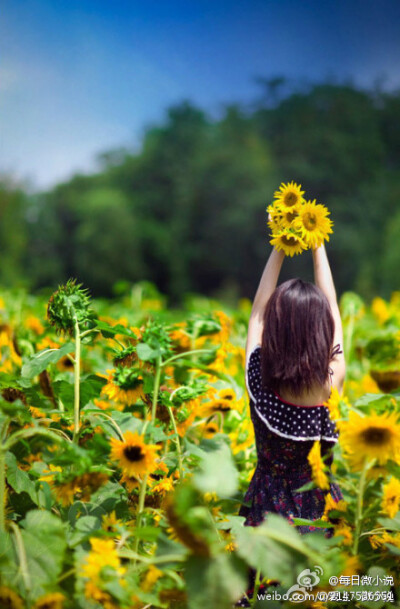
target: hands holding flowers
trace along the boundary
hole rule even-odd
[[[333,232],[332,228],[333,223],[328,217],[329,211],[324,205],[316,203],[316,199],[307,201],[303,197],[305,191],[301,191],[301,185],[292,182],[286,184],[282,183],[279,190],[275,191],[273,204],[267,207],[268,217],[268,225],[272,231],[272,238],[270,242],[278,251],[282,250],[288,255],[299,254],[305,250],[318,248],[325,240],[329,241],[329,234]]]

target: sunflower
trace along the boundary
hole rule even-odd
[[[140,397],[143,397],[143,379],[140,371],[138,370],[119,366],[114,369],[108,371],[107,384],[102,387],[101,393],[105,395],[110,399],[117,402],[121,402],[127,405],[135,404]]]
[[[37,599],[34,605],[34,609],[62,609],[64,602],[66,598],[62,593],[57,592],[53,593],[49,593],[44,595]]]
[[[316,248],[320,246],[324,240],[329,240],[329,233],[334,233],[331,227],[333,223],[327,216],[330,213],[326,207],[320,204],[316,204],[316,200],[312,201],[308,201],[301,206],[298,217],[294,221],[294,225],[300,232],[304,240],[309,247]]]
[[[333,536],[336,537],[343,536],[344,539],[340,541],[340,545],[351,546],[353,543],[353,531],[351,527],[346,522],[342,522],[335,527]]]
[[[382,326],[390,317],[389,307],[383,298],[379,297],[375,297],[372,301],[371,306],[371,310],[375,317]]]
[[[142,590],[147,591],[151,590],[159,578],[163,576],[163,572],[154,565],[150,565],[143,581],[141,585]]]
[[[341,399],[343,399],[341,395],[338,391],[336,387],[332,386],[330,396],[328,400],[323,404],[329,409],[331,420],[335,421],[341,418],[339,406]]]
[[[324,489],[330,489],[330,483],[328,478],[325,472],[326,467],[322,459],[321,454],[321,447],[319,441],[315,441],[311,449],[308,454],[307,458],[312,470],[312,476],[313,480],[319,488]]]
[[[217,412],[223,413],[228,412],[232,409],[232,404],[230,399],[224,399],[220,398],[218,399],[214,399],[207,402],[200,407],[199,412],[200,416],[207,417],[211,416]]]
[[[219,432],[219,425],[214,421],[209,421],[211,422],[205,424],[202,429],[203,429],[203,434],[205,438],[212,438],[215,434]]]
[[[278,191],[275,191],[274,196],[276,200],[275,203],[280,203],[286,207],[291,208],[299,204],[303,201],[302,195],[306,192],[301,190],[301,185],[295,184],[297,183],[291,182],[286,184],[282,183]]]
[[[31,315],[26,318],[25,323],[25,327],[31,330],[35,333],[39,335],[44,333],[44,328],[40,320],[36,317],[32,315]]]
[[[291,257],[295,254],[300,254],[303,250],[307,249],[307,246],[303,239],[295,233],[284,230],[277,234],[270,242],[278,251],[283,250],[285,254],[291,256]]]
[[[336,510],[342,512],[346,511],[347,505],[346,501],[342,499],[338,501],[335,501],[330,492],[325,495],[325,502],[324,513],[322,517],[323,520],[329,520],[331,511]]]
[[[341,438],[341,443],[343,447],[344,456],[348,459],[352,468],[358,470],[362,468],[365,459],[377,459],[380,466],[383,465],[390,459],[399,463],[400,457],[400,426],[398,422],[396,413],[386,413],[379,415],[373,412],[368,416],[360,416],[357,412],[351,411],[349,414],[349,420],[344,422],[339,423]]]
[[[106,566],[113,568],[118,575],[122,575],[126,572],[126,568],[121,566],[115,543],[113,539],[106,539],[91,537],[90,541],[92,548],[90,552],[86,556],[81,566],[81,575],[90,579],[93,583],[97,585],[100,574],[102,568]]]
[[[114,509],[111,513],[104,514],[102,517],[102,529],[110,531],[115,531],[117,526],[123,524],[121,520],[116,517],[116,513]]]
[[[389,543],[400,549],[400,532],[390,532],[386,530],[379,534],[375,534],[368,537],[371,545],[374,549],[376,549],[383,546],[384,544]]]
[[[295,206],[288,208],[280,204],[277,205],[277,210],[280,215],[280,223],[283,228],[290,228],[293,226],[293,222],[299,217],[301,210],[302,205],[296,204]]]
[[[24,604],[21,599],[15,591],[7,586],[3,585],[0,588],[0,607],[6,607],[12,609],[24,609]]]
[[[158,466],[156,460],[156,453],[161,447],[157,445],[149,445],[144,442],[144,438],[136,432],[126,431],[123,442],[112,437],[110,441],[112,447],[110,455],[113,460],[118,460],[122,470],[129,475],[142,475],[153,472]]]
[[[129,493],[132,493],[134,489],[138,488],[140,486],[140,482],[139,479],[132,475],[132,476],[128,475],[127,473],[123,473],[120,480],[120,483],[125,485]]]
[[[234,401],[236,397],[235,391],[233,389],[229,388],[225,388],[218,391],[218,395],[221,399],[225,400]]]
[[[285,228],[282,221],[282,214],[278,211],[276,207],[272,206],[268,206],[267,209],[268,214],[268,218],[267,224],[271,230],[274,236],[275,235]]]
[[[349,555],[342,553],[342,556],[345,560],[345,565],[343,570],[339,574],[339,576],[352,576],[357,573],[361,574],[363,571],[363,566],[358,556],[354,555]]]
[[[395,517],[400,508],[400,481],[396,478],[392,476],[387,484],[383,485],[382,511],[386,514],[391,518]]]

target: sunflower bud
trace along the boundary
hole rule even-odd
[[[65,285],[60,285],[57,291],[53,293],[49,300],[47,308],[47,317],[51,325],[55,326],[56,334],[65,333],[73,336],[75,329],[75,322],[77,321],[81,329],[90,321],[95,317],[95,312],[90,309],[90,299],[87,288],[82,290],[82,284],[76,284],[76,279],[70,278]]]

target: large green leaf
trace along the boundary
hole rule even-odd
[[[144,361],[150,361],[156,359],[160,354],[161,356],[161,351],[159,348],[157,349],[152,348],[151,346],[145,343],[139,343],[136,348],[136,351],[139,358],[140,359]]]
[[[105,379],[93,374],[89,374],[81,377],[80,388],[80,408],[84,407],[89,402],[94,399],[99,397],[102,388],[105,383]],[[54,381],[53,386],[56,396],[60,398],[65,406],[70,405],[72,408],[74,401],[74,385],[71,378],[71,382],[64,380]]]
[[[24,361],[21,372],[22,381],[26,381],[31,379],[47,368],[50,363],[55,363],[68,353],[72,352],[76,349],[73,343],[67,343],[58,349],[46,349],[39,352]]]
[[[245,592],[247,583],[247,566],[236,554],[221,553],[211,558],[191,555],[186,562],[185,575],[188,593],[188,609],[202,609],[206,608],[231,609],[234,602]]]
[[[382,582],[388,575],[384,568],[379,566],[372,566],[368,569],[365,580],[369,576],[370,583],[367,581],[362,585],[345,588],[351,595],[351,592],[357,593],[361,592],[365,594],[369,593],[372,597],[378,600],[359,600],[358,603],[363,607],[370,609],[379,609],[384,606],[390,606],[391,604],[379,597],[379,596],[383,597],[382,592],[386,592],[390,591],[390,584],[385,585]]]
[[[277,514],[270,513],[265,521],[257,527],[243,526],[233,523],[232,530],[237,541],[238,553],[254,569],[260,568],[263,575],[269,578],[280,580],[283,585],[290,586],[294,584],[298,575],[309,565],[309,561],[319,560],[318,564],[322,565],[322,557],[314,550],[309,548],[301,536],[285,518]],[[324,539],[320,538],[323,547]]]
[[[193,483],[201,492],[215,492],[219,497],[226,498],[236,493],[238,486],[238,472],[235,466],[229,447],[225,444],[221,444],[219,449],[215,451],[204,453],[201,460],[200,469],[193,477]]]
[[[28,473],[18,467],[17,459],[13,453],[7,451],[6,456],[6,465],[7,463],[6,478],[8,483],[17,493],[26,492],[34,503],[38,506],[38,494],[35,487],[35,483],[30,478]]]
[[[66,542],[64,524],[53,514],[44,510],[31,510],[26,516],[24,520],[20,522],[22,541],[27,561],[27,571],[32,591],[32,596],[36,597],[43,594],[50,589],[55,586],[63,564]],[[20,566],[16,566],[16,574]]]

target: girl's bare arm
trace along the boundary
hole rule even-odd
[[[334,342],[334,346],[338,344],[343,352],[343,334],[342,323],[335,288],[329,263],[324,244],[312,251],[313,257],[315,283],[322,291],[328,299],[331,309],[335,324]],[[342,391],[345,375],[345,363],[344,354],[342,353],[335,356],[330,365],[333,371],[333,385],[337,387],[339,391]]]
[[[262,333],[263,329],[263,316],[266,305],[277,284],[277,282],[285,254],[273,248],[265,267],[254,299],[248,326],[248,330],[246,346],[246,362],[250,353],[257,344],[261,344]]]

